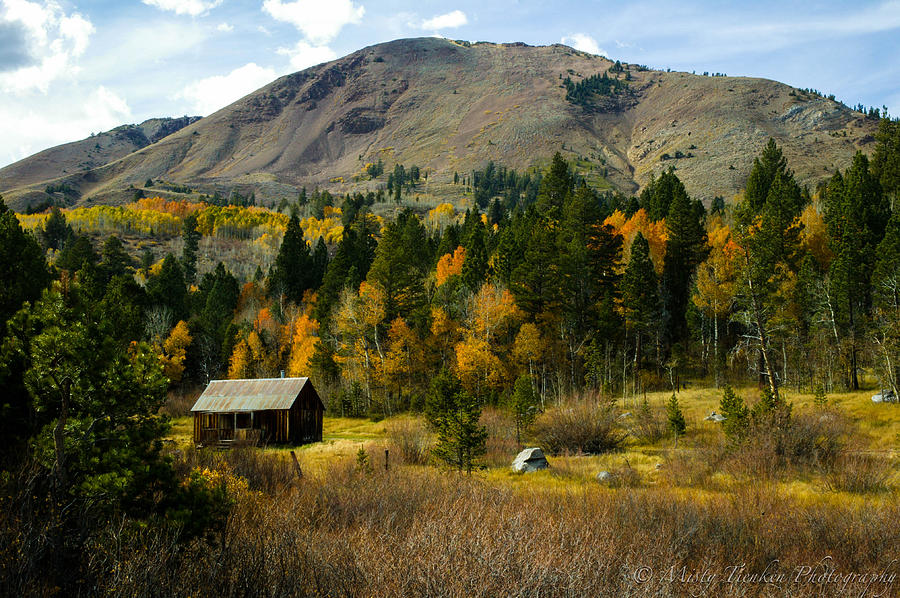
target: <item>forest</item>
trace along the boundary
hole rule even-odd
[[[746,556],[764,545],[770,556],[789,552],[785,539],[747,512],[735,496],[764,503],[783,530],[790,519],[776,491],[755,495],[746,483],[703,502],[686,491],[725,483],[686,461],[716,447],[723,470],[739,476],[820,475],[840,491],[867,491],[887,481],[848,480],[851,471],[872,472],[871,462],[841,449],[854,432],[791,407],[789,393],[814,395],[817,414],[834,412],[826,397],[868,389],[900,395],[900,121],[882,118],[871,155],[857,153],[848,167],[812,190],[799,182],[773,139],[746,161],[746,189],[732,200],[714,199],[710,205],[690,196],[674,168],[662,170],[635,197],[593,189],[558,152],[541,173],[519,173],[494,163],[463,177],[466,200],[419,209],[398,205],[421,175],[396,164],[387,192],[336,196],[319,189],[271,208],[148,198],[123,206],[92,206],[17,215],[0,203],[0,388],[0,443],[0,560],[3,594],[159,595],[158,583],[180,595],[358,595],[368,590],[434,595],[449,579],[406,578],[373,568],[377,554],[392,568],[410,557],[425,572],[444,555],[412,554],[407,539],[457,531],[510,572],[529,555],[502,552],[497,538],[526,537],[563,561],[576,550],[587,550],[565,575],[541,567],[538,577],[506,586],[468,553],[456,555],[470,567],[446,595],[507,593],[515,586],[530,595],[630,588],[612,570],[634,560],[640,537],[675,536],[695,524],[674,558],[686,566]],[[627,493],[619,504],[593,488],[578,501],[559,501],[553,490],[532,497],[428,468],[375,472],[364,444],[352,460],[296,487],[285,456],[240,451],[229,457],[171,445],[172,423],[209,379],[277,377],[282,373],[313,378],[333,421],[383,422],[394,453],[409,467],[433,462],[475,474],[510,460],[526,438],[565,458],[560,472],[576,467],[569,455],[620,453],[630,447],[618,418],[636,417],[634,436],[659,449],[697,423],[684,415],[690,386],[714,388],[722,432],[691,437],[693,457],[670,454],[667,466],[684,474],[678,483],[648,487],[630,464],[612,473]],[[890,519],[899,507],[894,499],[878,513],[844,512],[840,503],[815,507],[822,522],[842,522],[849,543],[836,556],[872,566],[852,548],[866,541],[891,545]],[[601,552],[589,524],[597,511],[629,531]],[[216,260],[213,240],[256,249],[251,269]],[[548,510],[548,520],[528,525],[501,517],[532,504]],[[401,527],[391,549],[377,545],[390,509]],[[799,526],[815,549],[835,546],[808,518]],[[730,549],[705,544],[696,530],[730,540]],[[501,451],[493,429],[499,420],[511,430]],[[477,536],[477,504],[494,536]],[[393,200],[392,218],[371,208]],[[453,510],[454,494],[473,507]],[[412,446],[428,435],[432,448]],[[290,569],[294,584],[277,575]],[[383,176],[383,163],[368,173]]]

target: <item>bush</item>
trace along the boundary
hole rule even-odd
[[[882,492],[888,488],[888,482],[891,476],[891,463],[882,456],[854,452],[841,455],[826,474],[825,479],[826,486],[833,491],[842,491],[858,493]]]
[[[584,400],[549,409],[537,419],[532,428],[532,436],[538,446],[551,454],[563,452],[599,453],[620,450],[625,439],[625,435],[617,424],[618,410],[613,403],[601,403],[589,400]]]
[[[433,442],[431,436],[421,419],[409,417],[392,420],[386,427],[390,447],[400,458],[405,463],[413,465],[421,465],[427,463]]]
[[[850,434],[850,425],[845,417],[834,411],[806,412],[789,416],[780,415],[774,418],[762,417],[750,425],[743,440],[731,450],[730,464],[741,472],[762,477],[773,477],[786,471],[808,469],[831,471],[846,449],[846,442]]]
[[[645,399],[642,403],[640,408],[635,415],[634,423],[634,427],[631,431],[634,436],[644,443],[652,444],[657,442],[664,437],[666,430],[666,421],[663,414],[660,409],[651,407]]]

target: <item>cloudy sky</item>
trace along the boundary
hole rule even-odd
[[[561,42],[589,52],[657,68],[765,77],[834,95],[847,104],[887,105],[892,115],[900,113],[900,1],[758,1],[737,3],[719,0],[667,2],[656,0],[595,0],[547,2],[543,0],[471,1],[345,0],[0,0],[0,167],[50,146],[86,137],[91,133],[157,116],[206,115],[280,76],[351,52],[365,46],[397,38],[438,35],[455,39],[546,44]]]

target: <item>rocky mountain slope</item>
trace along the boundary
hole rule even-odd
[[[574,83],[608,71],[614,62],[560,45],[533,47],[522,44],[467,43],[434,38],[399,40],[366,48],[342,58],[281,78],[213,114],[158,140],[124,127],[91,139],[50,149],[0,170],[0,192],[20,210],[41,196],[47,184],[66,184],[78,189],[80,201],[122,201],[130,185],[140,186],[148,178],[188,184],[201,191],[253,191],[259,199],[292,198],[299,188],[318,185],[340,192],[374,187],[385,182],[368,180],[364,165],[383,159],[388,171],[396,163],[420,166],[434,189],[490,160],[519,169],[544,165],[556,150],[601,184],[606,182],[633,193],[652,176],[673,165],[691,193],[708,201],[715,195],[731,196],[742,187],[750,163],[770,136],[778,140],[800,180],[811,185],[848,165],[857,148],[868,152],[877,123],[837,102],[774,81],[740,77],[714,77],[650,70],[632,64],[608,75],[628,83],[624,91],[580,104],[567,100],[566,77]]]

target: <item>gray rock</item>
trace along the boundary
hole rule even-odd
[[[632,413],[630,412],[625,412],[618,416],[619,419],[624,419],[632,417]]]
[[[891,389],[882,389],[881,392],[872,396],[871,399],[873,403],[892,403],[898,401],[894,393]]]
[[[526,448],[517,455],[511,466],[513,471],[525,473],[532,472],[548,468],[549,464],[540,448],[534,447],[530,448]]]
[[[656,463],[655,465],[655,469],[657,470],[661,470],[663,466],[662,463]]]
[[[596,477],[599,482],[609,482],[612,478],[612,474],[609,472],[604,470],[599,472]]]
[[[719,422],[725,421],[726,418],[720,414],[712,410],[708,416],[704,418],[704,421],[708,421]]]

